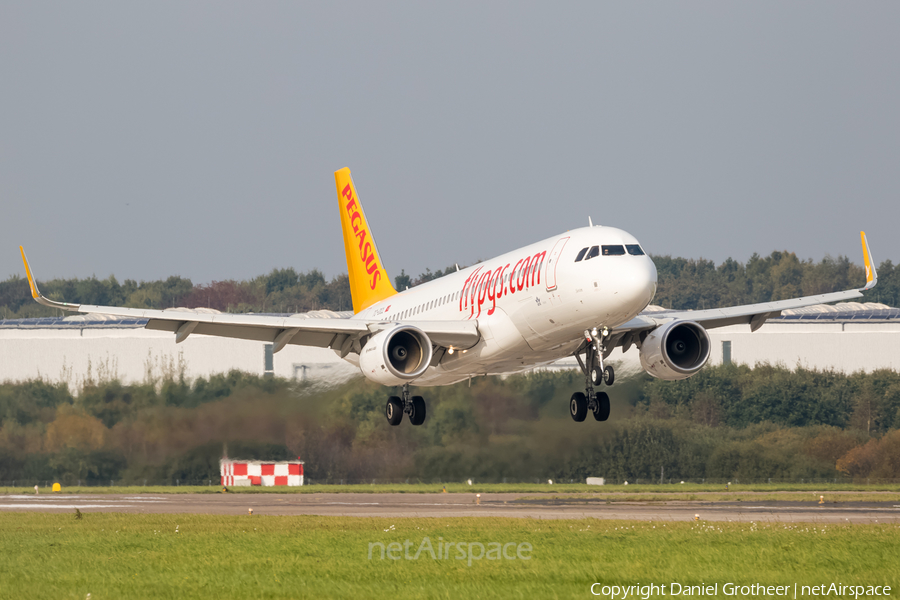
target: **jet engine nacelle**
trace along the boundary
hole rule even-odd
[[[432,360],[432,344],[426,333],[419,328],[409,325],[400,325],[380,331],[366,342],[360,354],[359,366],[363,374],[369,379],[386,386],[394,386],[408,383],[423,374]]]
[[[668,323],[652,330],[642,342],[640,356],[642,367],[652,376],[666,380],[678,380],[687,378],[699,371],[705,364],[709,358],[711,342],[705,328],[695,322],[681,320]]]

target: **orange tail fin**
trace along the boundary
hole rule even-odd
[[[353,183],[349,168],[345,168],[335,172],[336,187],[340,210],[342,228],[354,313],[357,313],[376,303],[397,293],[391,284],[384,268]]]

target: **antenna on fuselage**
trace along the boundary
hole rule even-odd
[[[588,217],[589,223],[589,227],[593,227],[593,225],[591,217],[590,216]]]

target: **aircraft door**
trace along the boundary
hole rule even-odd
[[[563,237],[558,240],[551,251],[546,264],[545,277],[547,292],[557,289],[556,273],[557,265],[561,253],[569,238],[570,237]]]

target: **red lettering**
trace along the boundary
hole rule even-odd
[[[352,190],[350,184],[347,184],[343,190],[342,191],[342,195],[344,196],[354,204],[355,204],[355,202],[352,197]],[[352,204],[348,204],[347,206],[348,210],[351,205]]]
[[[488,281],[491,274],[489,270],[483,274],[480,278],[477,288],[477,302],[478,312],[477,316],[480,316],[482,304],[484,303],[486,297],[488,285]]]
[[[535,254],[532,260],[532,270],[531,285],[535,285],[535,275],[536,277],[536,283],[540,285],[540,267],[546,255],[546,251],[539,253]]]
[[[378,269],[378,265],[374,258],[374,254],[368,258],[370,259],[366,261],[366,269],[369,274]]]
[[[476,268],[464,282],[460,295],[458,309],[461,312],[469,307],[469,317],[480,316],[483,306],[487,303],[490,307],[487,311],[487,315],[492,315],[496,310],[498,300],[507,294],[512,294],[539,284],[541,276],[540,267],[546,256],[546,251],[541,251],[532,256],[518,260],[511,269],[511,263],[482,273],[483,266]],[[505,278],[509,277],[508,288]]]
[[[478,290],[478,286],[481,280],[480,277],[473,277],[472,283],[469,288],[467,301],[470,311],[469,319],[474,316],[477,298]],[[480,274],[482,266],[477,269]]]
[[[497,295],[497,298],[500,298],[504,296],[506,292],[505,291],[504,280],[505,282],[505,273],[511,264],[507,263],[502,269],[500,275],[499,281],[500,285],[500,289]]]
[[[488,296],[488,299],[493,303],[488,313],[489,316],[493,314],[496,310],[497,290],[497,283],[501,281],[500,276],[502,270],[499,266],[494,272],[491,278]],[[501,285],[501,292],[502,290],[502,283]]]
[[[376,270],[373,275],[371,280],[370,287],[373,291],[376,287],[376,285],[379,278],[381,274],[380,270]]]
[[[483,267],[479,267],[474,271],[472,272],[465,282],[462,290],[460,296],[459,305],[459,309],[461,313],[464,308],[469,306],[469,294],[468,292],[470,284],[474,284],[474,279],[478,274]],[[465,304],[463,301],[465,298]]]
[[[523,289],[527,289],[528,279],[529,270],[531,265],[531,258],[527,257],[523,262],[521,270],[517,278],[516,285],[518,291],[522,291]]]
[[[518,270],[523,261],[520,259],[515,265],[512,272],[510,276],[509,289],[509,293],[516,293],[516,281],[515,281]]]
[[[463,300],[465,296],[465,291],[472,277],[471,273],[468,278],[465,280],[464,285],[461,291],[459,299],[459,306],[458,310],[461,312],[463,309]]]
[[[351,217],[351,226],[352,226],[355,233],[358,233],[359,229],[359,225],[354,222],[358,220],[361,222],[362,217],[361,216],[359,212],[354,212]]]

